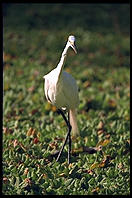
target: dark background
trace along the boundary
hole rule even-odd
[[[45,3],[41,4],[33,3],[35,4],[23,3],[25,4],[19,3],[15,4],[13,3],[3,4],[4,26],[13,27],[30,29],[35,28],[39,29],[40,28],[49,29],[53,31],[56,30],[60,30],[64,28],[67,31],[79,28],[83,28],[85,30],[103,32],[109,32],[109,31],[113,32],[130,33],[130,4],[77,4],[79,3],[73,4],[70,3],[64,4],[57,3],[53,4],[47,4]]]

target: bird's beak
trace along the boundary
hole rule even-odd
[[[76,54],[77,54],[76,46],[74,42],[70,42],[70,45]]]

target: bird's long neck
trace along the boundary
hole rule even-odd
[[[67,53],[69,46],[68,41],[62,53],[60,61],[58,65],[57,64],[58,74],[58,78],[59,78],[62,72],[62,71],[64,64],[67,54]]]

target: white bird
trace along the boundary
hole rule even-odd
[[[66,143],[68,138],[69,138],[69,142],[68,159],[68,163],[70,163],[71,142],[71,129],[72,131],[72,136],[78,136],[80,135],[77,123],[77,116],[76,107],[77,109],[79,103],[78,88],[75,80],[72,76],[72,75],[64,71],[63,70],[64,63],[67,53],[69,47],[70,47],[77,53],[75,45],[75,37],[71,35],[71,36],[68,37],[68,40],[66,45],[64,49],[59,63],[55,69],[54,69],[46,75],[43,76],[44,80],[45,78],[45,83],[44,88],[46,99],[52,104],[56,106],[59,112],[63,117],[68,127],[68,132],[65,141],[59,154],[57,158],[57,162],[58,161]],[[68,121],[66,118],[63,112],[65,108],[68,112]]]

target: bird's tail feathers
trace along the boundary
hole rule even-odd
[[[72,136],[76,136],[75,137],[80,135],[80,134],[77,123],[77,113],[75,109],[70,109],[69,113],[70,123],[70,124],[72,128]]]

